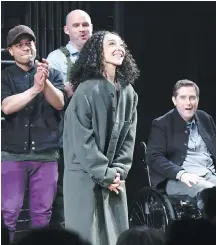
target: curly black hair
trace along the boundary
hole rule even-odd
[[[81,51],[77,60],[74,65],[71,69],[71,82],[75,89],[81,83],[92,78],[101,78],[103,75],[103,42],[105,35],[111,33],[119,36],[116,32],[102,31],[96,31],[92,36],[85,44]],[[125,50],[125,56],[123,61],[121,65],[117,66],[116,73],[116,79],[118,79],[120,83],[123,87],[129,84],[129,83],[133,84],[135,80],[139,77],[140,72],[135,61],[129,51],[125,43],[124,42]]]

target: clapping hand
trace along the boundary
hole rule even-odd
[[[45,78],[45,80],[48,79],[49,75],[49,65],[47,61],[46,62],[46,58],[45,60],[43,57],[42,62],[39,62],[37,59],[35,62],[37,66],[37,71],[41,71],[43,74]]]

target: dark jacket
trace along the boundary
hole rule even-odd
[[[15,113],[8,115],[4,115],[5,119],[5,122],[1,132],[2,134],[2,141],[1,150],[14,153],[27,153],[31,150],[37,152],[43,150],[59,147],[59,140],[61,133],[59,129],[59,126],[62,119],[62,111],[59,111],[52,107],[46,100],[42,92],[40,93],[28,104],[21,110]],[[36,66],[27,72],[15,65],[13,65],[2,71],[1,84],[1,101],[2,101],[9,96],[21,93],[33,86],[34,82],[34,76],[36,72]],[[49,75],[49,80],[55,87],[62,91],[66,99],[66,94],[64,87],[63,80],[59,71],[50,68]]]
[[[153,121],[150,135],[147,148],[147,163],[149,167],[151,180],[153,185],[156,186],[161,183],[167,180],[176,180],[176,176],[179,171],[183,170],[182,165],[186,157],[189,138],[189,131],[187,128],[187,124],[180,115],[177,110],[178,109],[173,109],[166,114],[154,120]],[[216,162],[216,127],[212,118],[212,117],[205,112],[197,109],[195,116],[199,132],[212,156],[215,164]]]

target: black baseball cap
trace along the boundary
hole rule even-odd
[[[33,41],[36,41],[36,38],[34,33],[28,26],[22,25],[18,25],[13,28],[8,32],[7,41],[7,46],[9,47],[22,35],[26,34],[32,37]]]

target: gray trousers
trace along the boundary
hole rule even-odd
[[[194,198],[195,197],[196,197],[198,193],[202,191],[203,189],[210,188],[216,186],[216,174],[211,173],[209,172],[204,177],[203,176],[204,180],[201,180],[196,184],[191,183],[192,187],[187,186],[186,184],[180,181],[176,180],[177,181],[171,180],[170,179],[167,183],[166,188],[166,193],[169,195],[187,195]]]

